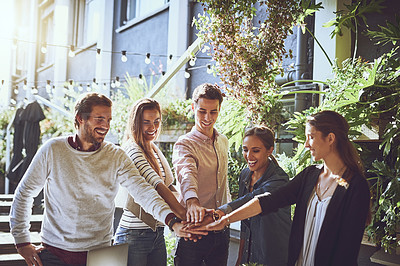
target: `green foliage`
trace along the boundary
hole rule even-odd
[[[400,246],[400,239],[396,239],[396,233],[400,227],[400,110],[398,110],[393,122],[387,125],[384,137],[380,147],[383,151],[384,161],[374,161],[372,164],[373,168],[369,171],[376,176],[370,179],[376,182],[370,189],[375,199],[374,204],[374,212],[371,223],[367,228],[367,232],[374,242],[379,243],[385,250],[390,252],[398,246]]]
[[[174,264],[174,252],[176,244],[176,237],[174,237],[171,233],[169,234],[164,236],[165,240],[166,247],[167,253],[167,265],[169,266],[173,266]]]
[[[334,30],[331,33],[331,39],[337,35],[342,36],[343,34],[343,26],[357,33],[357,26],[359,26],[361,21],[367,26],[366,18],[365,14],[372,13],[382,13],[383,6],[381,5],[385,0],[373,0],[369,1],[363,0],[361,1],[355,1],[348,5],[345,4],[347,10],[341,10],[336,13],[336,18],[328,22],[323,25],[325,27],[329,27],[334,26]]]
[[[173,127],[178,128],[186,128],[187,125],[194,124],[194,118],[193,113],[191,109],[191,105],[192,101],[190,100],[182,100],[178,99],[167,104],[162,108],[163,124],[164,128],[169,128]]]
[[[15,114],[15,108],[5,107],[4,108],[0,108],[0,176],[3,176],[5,172],[6,156],[6,136],[7,126],[12,122],[14,114]],[[12,142],[12,139],[9,141]]]
[[[228,175],[229,187],[232,198],[232,200],[234,200],[238,197],[239,187],[239,179],[241,171],[246,167],[247,167],[247,164],[242,155],[241,152],[236,152],[231,149],[230,148],[228,159]]]
[[[383,46],[389,43],[392,43],[392,45],[396,45],[399,40],[400,42],[400,21],[399,17],[396,16],[395,20],[397,22],[393,23],[386,21],[386,27],[381,25],[378,25],[380,29],[380,31],[375,31],[367,30],[367,36],[376,41],[376,45],[381,45]]]
[[[274,81],[277,74],[283,73],[282,64],[283,57],[292,56],[291,51],[287,53],[284,46],[284,41],[288,35],[292,33],[292,28],[302,11],[298,1],[294,0],[276,1],[278,0],[263,1],[259,2],[260,6],[265,6],[266,18],[257,24],[252,22],[256,11],[255,4],[259,1],[253,0],[219,1],[203,0],[208,14],[199,15],[195,23],[199,32],[198,36],[210,43],[213,59],[217,62],[216,69],[227,92],[242,103],[250,112],[250,119],[259,124],[265,124],[273,128],[277,126],[283,118],[281,114],[282,105],[277,97],[278,87]]]

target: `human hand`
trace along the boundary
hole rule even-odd
[[[38,254],[39,253],[44,249],[45,249],[42,245],[38,246],[31,244],[27,245],[17,248],[17,252],[24,258],[28,266],[34,266],[32,265],[39,266],[43,266],[43,265]]]
[[[196,198],[191,198],[186,201],[187,209],[186,218],[187,216],[187,222],[193,223],[197,223],[202,222],[206,212],[206,209],[200,206],[199,200]]]
[[[216,231],[223,230],[226,226],[230,224],[228,216],[223,216],[220,220],[213,222],[209,224],[196,227],[192,228],[190,231],[193,233],[198,233],[204,231]]]
[[[185,239],[185,241],[190,240],[196,242],[197,242],[198,239],[201,239],[202,235],[206,235],[209,233],[205,231],[199,232],[198,232],[195,234],[192,233],[186,230],[185,228],[187,224],[183,223],[176,223],[173,225],[173,229],[176,235]]]
[[[214,210],[212,209],[205,209],[205,215],[202,221],[197,223],[187,223],[186,221],[184,228],[185,230],[190,232],[191,229],[194,228],[207,225],[215,221],[212,215],[214,212]]]

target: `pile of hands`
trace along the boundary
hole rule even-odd
[[[222,230],[229,224],[227,220],[222,217],[226,214],[220,210],[208,209],[201,207],[199,203],[190,203],[188,199],[187,206],[186,219],[179,223],[177,223],[176,229],[174,228],[176,235],[182,237],[186,240],[190,240],[195,242],[200,239],[210,231],[217,231]]]

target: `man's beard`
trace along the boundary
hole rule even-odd
[[[94,129],[91,129],[86,123],[84,126],[84,138],[83,136],[84,141],[85,141],[94,145],[95,146],[96,146],[100,145],[103,141],[105,139],[101,139],[101,141],[100,141],[93,135],[95,134]]]

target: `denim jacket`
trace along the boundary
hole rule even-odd
[[[271,265],[286,265],[287,262],[289,237],[291,228],[291,221],[290,206],[277,210],[279,211],[265,215],[258,215],[241,222],[241,239],[246,240],[241,263],[255,262],[260,264]],[[252,199],[257,195],[272,191],[286,184],[289,180],[288,176],[276,163],[271,160],[269,165],[264,175],[255,183],[252,193],[249,190],[252,172],[247,168],[241,172],[239,184],[239,199],[224,205],[218,208],[226,213],[233,211]]]

